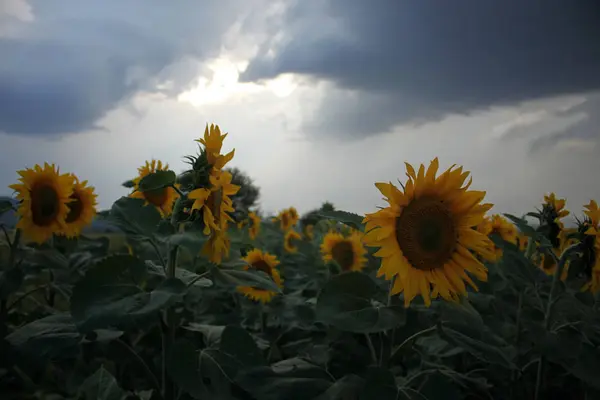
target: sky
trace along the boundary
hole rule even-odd
[[[546,192],[556,192],[576,214],[592,198],[600,200],[598,179],[600,140],[600,3],[594,0],[547,0],[541,8],[535,1],[505,0],[501,2],[378,0],[370,3],[362,0],[180,0],[174,3],[157,0],[107,0],[100,2],[73,0],[0,0],[0,188],[16,182],[18,170],[48,161],[87,180],[96,188],[101,208],[107,208],[119,197],[128,193],[121,183],[135,176],[137,168],[152,157],[169,163],[177,173],[185,168],[182,156],[198,151],[194,140],[201,136],[206,124],[216,123],[228,134],[224,150],[236,149],[231,165],[243,169],[261,189],[260,208],[269,213],[293,205],[302,213],[328,201],[345,210],[366,214],[385,204],[373,182],[406,180],[404,162],[427,164],[437,156],[443,169],[457,163],[472,172],[473,188],[487,191],[486,200],[495,204],[494,212],[524,213],[538,206]]]

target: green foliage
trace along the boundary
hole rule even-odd
[[[302,239],[297,253],[286,253],[282,247],[284,233],[270,220],[263,221],[259,237],[251,241],[246,228],[229,227],[230,257],[220,265],[211,264],[200,250],[208,244],[200,223],[163,218],[156,209],[142,200],[122,197],[101,218],[121,230],[117,235],[84,235],[73,241],[58,237],[42,245],[4,243],[0,267],[0,393],[14,394],[12,398],[184,400],[197,399],[250,400],[443,399],[534,399],[538,362],[543,362],[540,399],[553,395],[562,398],[597,398],[600,390],[596,372],[600,369],[600,317],[597,298],[580,291],[580,281],[559,282],[544,273],[518,247],[495,236],[491,238],[504,254],[497,263],[488,264],[488,279],[458,303],[437,299],[427,308],[418,297],[405,309],[403,295],[389,296],[390,283],[376,276],[380,260],[371,257],[363,271],[338,273],[322,262],[320,244],[328,229],[364,229],[361,216],[335,209],[329,203],[302,216],[301,225],[314,224],[314,239]],[[277,256],[283,287],[277,286],[269,274],[248,267],[242,258],[254,247]],[[192,169],[177,177],[177,185],[196,185],[206,177],[206,157],[202,154],[191,160]],[[507,215],[539,247],[551,246],[546,231],[534,228],[525,219]],[[175,174],[165,170],[140,181],[141,190],[151,190],[175,184]],[[242,286],[275,293],[273,300],[264,304],[248,299],[235,289]],[[250,190],[235,205],[253,204]],[[239,182],[247,182],[239,170]]]
[[[150,192],[162,189],[169,186],[174,186],[176,182],[177,176],[173,171],[167,170],[160,170],[153,173],[147,175],[143,177],[140,181],[138,185],[138,190],[142,192]]]

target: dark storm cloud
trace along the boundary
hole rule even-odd
[[[190,83],[198,74],[198,66],[192,60],[200,60],[216,55],[220,48],[222,35],[234,23],[246,3],[236,0],[180,0],[173,2],[154,0],[107,0],[96,2],[76,0],[39,0],[31,2],[35,21],[21,24],[20,35],[0,38],[0,132],[29,135],[51,135],[82,131],[93,127],[98,119],[140,90],[154,90],[156,84],[168,79],[171,84],[169,91],[176,92]]]
[[[282,28],[286,34],[284,45],[265,46],[263,50],[251,63],[242,78],[248,82],[268,78],[289,72],[331,81],[344,90],[325,101],[317,117],[306,126],[320,132],[326,127],[335,134],[364,135],[384,131],[397,124],[439,119],[450,113],[468,113],[496,105],[507,105],[545,97],[571,93],[579,93],[600,88],[600,3],[596,0],[547,0],[543,2],[524,0],[480,1],[384,0],[330,0],[324,3],[298,1],[288,12]],[[319,8],[315,4],[327,4]]]

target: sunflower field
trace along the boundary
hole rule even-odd
[[[455,166],[440,172],[437,159],[416,168],[406,163],[406,175],[396,183],[375,183],[386,203],[364,217],[327,206],[302,217],[293,206],[267,218],[256,211],[238,213],[231,198],[240,190],[225,167],[235,153],[221,154],[225,134],[212,124],[198,141],[199,154],[186,157],[190,169],[178,174],[156,159],[140,167],[136,178],[124,182],[131,195],[118,199],[106,213],[97,211],[96,190],[85,181],[48,163],[19,171],[13,186],[15,201],[0,201],[0,213],[13,213],[18,219],[14,227],[0,226],[0,399],[173,400],[317,400],[600,399],[600,210],[594,200],[575,213],[577,224],[568,228],[563,219],[569,214],[564,200],[547,193],[538,209],[522,216],[495,214],[482,191],[470,190],[470,172]],[[112,233],[89,235],[83,229],[97,219],[115,228]]]

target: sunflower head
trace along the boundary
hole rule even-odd
[[[303,233],[304,235],[307,240],[312,240],[314,237],[314,225],[312,224],[307,224],[303,226]]]
[[[291,207],[287,209],[291,225],[293,226],[297,223],[299,219],[299,215],[295,207]]]
[[[529,237],[521,232],[520,231],[517,237],[517,244],[520,251],[526,251],[527,247],[529,243]]]
[[[71,201],[71,195],[73,191],[73,177],[69,174],[60,174],[58,168],[45,162],[43,167],[36,165],[32,168],[18,171],[20,183],[8,186],[16,192],[16,198],[21,201],[17,213],[19,217],[16,227],[22,231],[25,237],[39,244],[43,243],[54,234],[63,231],[66,225],[65,221],[69,213],[69,208],[67,204]]]
[[[226,155],[222,155],[221,152],[224,139],[227,137],[228,133],[222,134],[218,125],[211,124],[210,126],[206,126],[203,138],[197,139],[196,141],[204,145],[207,161],[212,167],[214,169],[221,169],[234,157],[235,149]]]
[[[249,212],[248,216],[249,222],[249,235],[251,240],[255,240],[258,235],[260,231],[261,221],[260,217],[255,213],[253,212]]]
[[[583,278],[588,282],[583,289],[590,289],[594,292],[600,290],[600,233],[591,218],[586,215],[586,218],[582,220],[577,220],[577,229],[566,236],[566,241],[565,248],[575,243],[579,243],[581,248],[577,253],[577,257],[570,260],[572,271],[571,275]]]
[[[65,226],[62,232],[66,237],[71,238],[79,236],[83,228],[91,224],[96,214],[97,196],[94,191],[94,187],[87,186],[87,181],[81,181],[74,175],[72,175],[73,183],[73,190],[68,204],[69,212],[65,220]]]
[[[279,263],[276,256],[262,251],[258,249],[253,249],[247,253],[247,255],[242,259],[249,265],[245,266],[245,270],[249,270],[252,269],[262,271],[274,281],[279,288],[282,288],[283,281],[282,280],[277,267]],[[239,286],[236,290],[253,300],[265,303],[269,303],[277,293],[268,290],[247,286]]]
[[[491,204],[481,204],[486,192],[468,190],[471,182],[464,184],[470,173],[460,168],[451,167],[437,177],[439,165],[436,157],[427,170],[422,164],[417,172],[408,162],[406,168],[408,179],[402,191],[391,183],[376,183],[389,206],[365,217],[365,244],[380,248],[374,255],[382,259],[378,274],[389,280],[396,276],[392,290],[394,294],[404,292],[404,299],[406,308],[418,293],[422,296],[426,305],[430,305],[432,297],[440,296],[451,301],[467,294],[465,282],[478,289],[467,272],[481,280],[487,280],[487,269],[474,255],[481,254],[487,258],[494,256],[491,252],[492,244],[487,236],[473,228],[482,222],[486,212],[491,208]]]
[[[585,210],[584,209],[584,214],[585,214],[590,226],[598,229],[600,222],[600,210],[596,201],[591,199],[590,203],[584,206]]]
[[[361,232],[353,232],[350,236],[345,237],[340,233],[332,231],[325,236],[321,245],[321,251],[324,263],[335,261],[340,268],[342,272],[353,271],[361,271],[364,267],[367,261],[365,256],[366,252],[362,242],[363,236]]]
[[[286,231],[290,229],[293,225],[294,224],[294,220],[290,214],[288,209],[284,210],[281,210],[277,216],[272,220],[275,222],[279,221],[281,231]]]
[[[134,186],[134,190],[129,197],[133,198],[137,198],[145,200],[145,204],[151,204],[160,212],[163,217],[170,215],[173,210],[173,206],[175,201],[179,196],[176,190],[171,187],[167,187],[143,192],[139,190],[139,185],[142,179],[147,176],[158,171],[165,171],[169,170],[169,164],[164,164],[159,160],[151,160],[151,162],[146,161],[144,166],[138,167],[138,177],[133,180]]]
[[[290,253],[295,253],[299,250],[295,243],[300,240],[302,239],[301,235],[297,232],[293,230],[288,230],[285,235],[284,238],[284,250]]]

